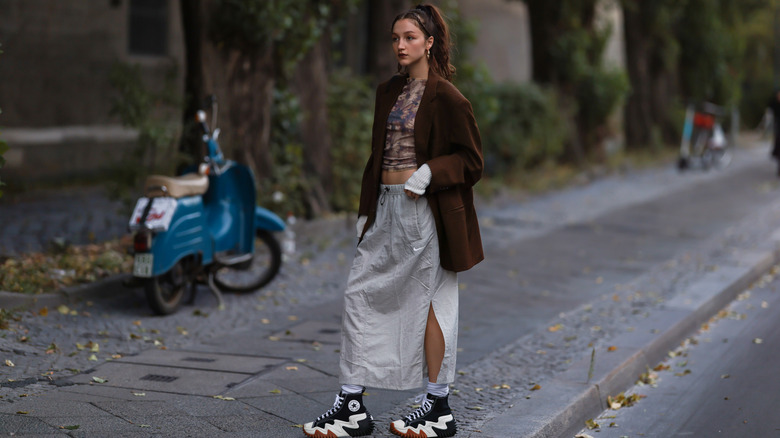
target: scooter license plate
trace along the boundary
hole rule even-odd
[[[138,277],[149,278],[153,276],[153,254],[149,253],[144,253],[142,254],[136,254],[134,259],[133,276]]]

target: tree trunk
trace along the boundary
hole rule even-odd
[[[551,2],[547,0],[526,0],[529,17],[532,51],[532,76],[534,81],[543,84],[548,84],[554,81],[555,77],[554,66],[549,51],[554,37],[553,32],[559,16],[556,12],[560,6],[555,2]]]
[[[272,48],[270,44],[265,50],[245,51],[216,47],[208,36],[208,19],[214,4],[214,0],[181,0],[182,19],[186,48],[185,90],[187,98],[184,113],[185,127],[203,105],[204,97],[212,94],[216,96],[219,106],[220,145],[227,156],[252,167],[258,179],[268,174],[271,164],[270,148],[271,114],[275,76]],[[202,155],[202,143],[197,135],[197,158]],[[181,148],[190,154],[194,148],[191,144]]]
[[[205,97],[204,92],[202,63],[203,37],[203,5],[201,0],[180,0],[180,5],[185,51],[184,106],[182,125],[183,129],[178,150],[194,162],[202,158],[203,150],[198,128],[194,121],[196,113],[199,109]]]
[[[665,64],[659,53],[663,48],[658,48],[649,24],[653,14],[643,10],[643,2],[626,0],[624,10],[624,28],[626,47],[626,64],[630,80],[632,91],[627,101],[625,111],[626,144],[630,148],[648,147],[656,140],[674,144],[677,140],[674,125],[668,116],[672,97],[676,95],[675,71]],[[659,133],[661,138],[653,139],[653,131]]]
[[[221,60],[226,68],[225,91],[229,131],[226,139],[233,146],[235,158],[239,161],[254,167],[255,174],[258,179],[270,174],[272,159],[270,148],[271,122],[271,115],[273,103],[273,92],[275,81],[273,54],[270,45],[268,49],[254,53],[235,50],[221,51]]]
[[[323,37],[300,62],[296,70],[293,83],[303,111],[303,117],[301,125],[304,150],[304,162],[305,174],[308,180],[313,183],[307,196],[313,215],[318,216],[329,209],[329,196],[333,191],[332,181],[331,140],[328,124],[327,101],[328,79],[327,56],[329,43],[328,38]]]
[[[369,8],[368,39],[368,72],[374,79],[374,86],[386,80],[397,71],[397,62],[393,53],[390,38],[392,21],[399,14],[413,7],[409,1],[401,0],[373,0],[367,3]]]

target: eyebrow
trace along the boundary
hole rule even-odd
[[[402,33],[405,35],[406,35],[418,33],[423,33],[418,30],[419,31],[408,31]],[[397,33],[393,32],[392,31],[391,35],[398,35]]]

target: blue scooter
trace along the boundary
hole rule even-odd
[[[170,314],[176,311],[183,299],[186,289],[191,291],[190,302],[194,301],[197,284],[207,284],[218,300],[219,306],[224,307],[221,291],[247,292],[257,290],[270,282],[279,271],[282,259],[280,245],[273,233],[286,229],[283,220],[269,210],[256,205],[255,176],[247,166],[225,159],[218,143],[219,129],[210,130],[203,110],[197,112],[197,119],[204,131],[203,140],[208,152],[201,164],[178,177],[150,175],[145,182],[144,195],[137,202],[129,224],[130,231],[134,233],[134,283],[142,285],[151,308],[158,314]],[[212,126],[216,126],[217,104],[212,96]]]

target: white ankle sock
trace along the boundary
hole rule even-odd
[[[364,388],[363,386],[357,385],[345,384],[341,386],[341,391],[346,394],[358,394],[363,392]]]
[[[449,388],[448,384],[444,383],[440,384],[431,382],[429,381],[427,385],[427,393],[438,397],[442,397],[447,396],[449,392]]]

